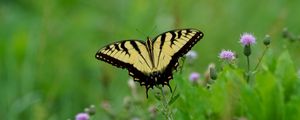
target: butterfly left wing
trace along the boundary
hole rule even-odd
[[[95,56],[98,60],[101,60],[120,68],[125,68],[129,71],[129,75],[133,77],[135,81],[139,81],[141,85],[146,84],[147,73],[151,73],[152,68],[150,59],[147,50],[146,46],[144,42],[139,40],[123,40],[125,41],[121,41],[110,44],[104,47],[99,50],[98,51]]]
[[[173,69],[177,67],[178,65],[178,59],[187,53],[203,36],[203,34],[201,31],[194,29],[180,29],[178,30],[174,30],[166,32],[160,35],[153,39],[153,43],[154,65],[159,72],[160,70],[165,77],[166,75],[166,80],[162,80],[160,84],[168,84],[168,81],[173,78],[172,73]]]

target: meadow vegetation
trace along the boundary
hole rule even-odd
[[[111,1],[83,0],[1,0],[0,5],[0,114],[2,120],[59,120],[74,119],[79,116],[81,120],[89,117],[90,120],[107,119],[140,119],[153,120],[158,119],[231,120],[264,120],[268,119],[281,120],[297,120],[300,116],[300,44],[299,7],[300,1],[294,0],[283,1],[285,0],[267,1],[255,0],[247,1],[229,0],[225,2],[214,0],[154,0],[150,1],[142,0]],[[145,40],[148,36],[152,38],[160,33],[177,28],[195,28],[200,30],[204,33],[204,37],[193,49],[193,53],[180,60],[180,69],[174,73],[174,78],[170,83],[174,92],[170,93],[169,87],[150,89],[148,100],[145,94],[145,88],[132,81],[126,70],[118,69],[95,59],[95,54],[99,48],[114,41],[129,39],[138,39]],[[255,44],[241,41],[243,33],[248,33],[255,38]]]

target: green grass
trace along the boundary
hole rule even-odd
[[[298,36],[300,18],[298,14],[300,1],[294,0],[286,1],[282,0],[270,1],[251,0],[247,1],[229,0],[225,2],[214,0],[187,0],[183,1],[159,0],[148,1],[142,0],[115,1],[57,0],[46,0],[42,1],[30,0],[2,0],[0,4],[0,113],[1,119],[14,120],[18,119],[39,120],[48,119],[52,120],[73,119],[76,114],[92,104],[96,106],[96,113],[93,119],[110,119],[107,111],[103,110],[101,105],[104,100],[111,104],[111,111],[116,117],[123,118],[139,117],[149,119],[148,107],[160,105],[153,95],[160,90],[154,89],[149,92],[150,98],[146,99],[143,87],[137,86],[138,92],[138,97],[133,99],[127,83],[129,78],[126,71],[112,67],[95,59],[94,55],[99,48],[111,42],[126,39],[140,39],[145,40],[147,36],[153,37],[162,32],[177,28],[196,28],[202,30],[206,36],[192,49],[198,52],[198,58],[192,67],[185,65],[182,73],[175,73],[175,79],[171,81],[172,87],[177,86],[177,92],[180,96],[170,107],[176,119],[233,119],[243,117],[249,119],[284,119],[288,120],[300,118],[299,105],[300,101],[299,92],[299,79],[296,75],[300,64],[299,49],[300,45],[299,40],[292,43],[282,37],[282,29],[286,27],[293,33]],[[258,44],[253,47],[251,58],[251,66],[255,65],[264,48],[262,41],[266,34],[270,34],[272,38],[272,43],[258,71],[252,78],[256,83],[252,86],[245,83],[244,72],[246,65],[246,59],[243,55],[243,50],[238,41],[242,32],[252,32],[257,38]],[[190,72],[197,71],[203,74],[211,62],[216,63],[218,71],[218,78],[209,90],[201,86],[194,86],[187,80]],[[223,49],[235,50],[238,55],[237,68],[227,67],[220,71],[222,65],[217,55]],[[130,109],[124,107],[124,99],[131,98]],[[162,113],[158,112],[158,118],[164,119]]]

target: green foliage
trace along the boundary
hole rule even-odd
[[[274,119],[282,120],[283,119],[290,120],[299,118],[300,111],[299,104],[295,101],[299,101],[300,96],[299,91],[299,85],[300,79],[295,76],[296,74],[293,63],[287,51],[281,54],[274,64],[276,67],[275,72],[268,70],[268,66],[274,66],[273,64],[263,65],[266,67],[255,74],[255,82],[254,86],[248,85],[244,77],[242,70],[234,67],[224,66],[217,79],[210,89],[206,89],[202,86],[193,86],[184,79],[180,80],[176,79],[176,84],[178,84],[181,91],[181,97],[175,104],[179,110],[176,114],[178,118],[185,119],[208,119],[212,120],[219,119],[227,119],[244,118],[257,120]]]

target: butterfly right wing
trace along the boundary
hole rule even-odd
[[[120,68],[125,68],[129,71],[129,75],[133,77],[135,81],[139,81],[141,85],[144,85],[147,77],[147,74],[150,74],[152,69],[150,57],[145,44],[143,41],[135,40],[123,40],[125,41],[116,42],[108,45],[102,48],[96,53],[95,57],[99,60],[106,62]]]
[[[178,30],[173,30],[166,32],[163,33],[159,35],[153,39],[153,47],[154,61],[155,67],[165,78],[160,80],[158,84],[169,85],[169,80],[173,79],[172,71],[178,67],[178,62],[179,58],[183,56],[185,54],[203,37],[203,33],[200,31],[196,29],[176,29]]]

